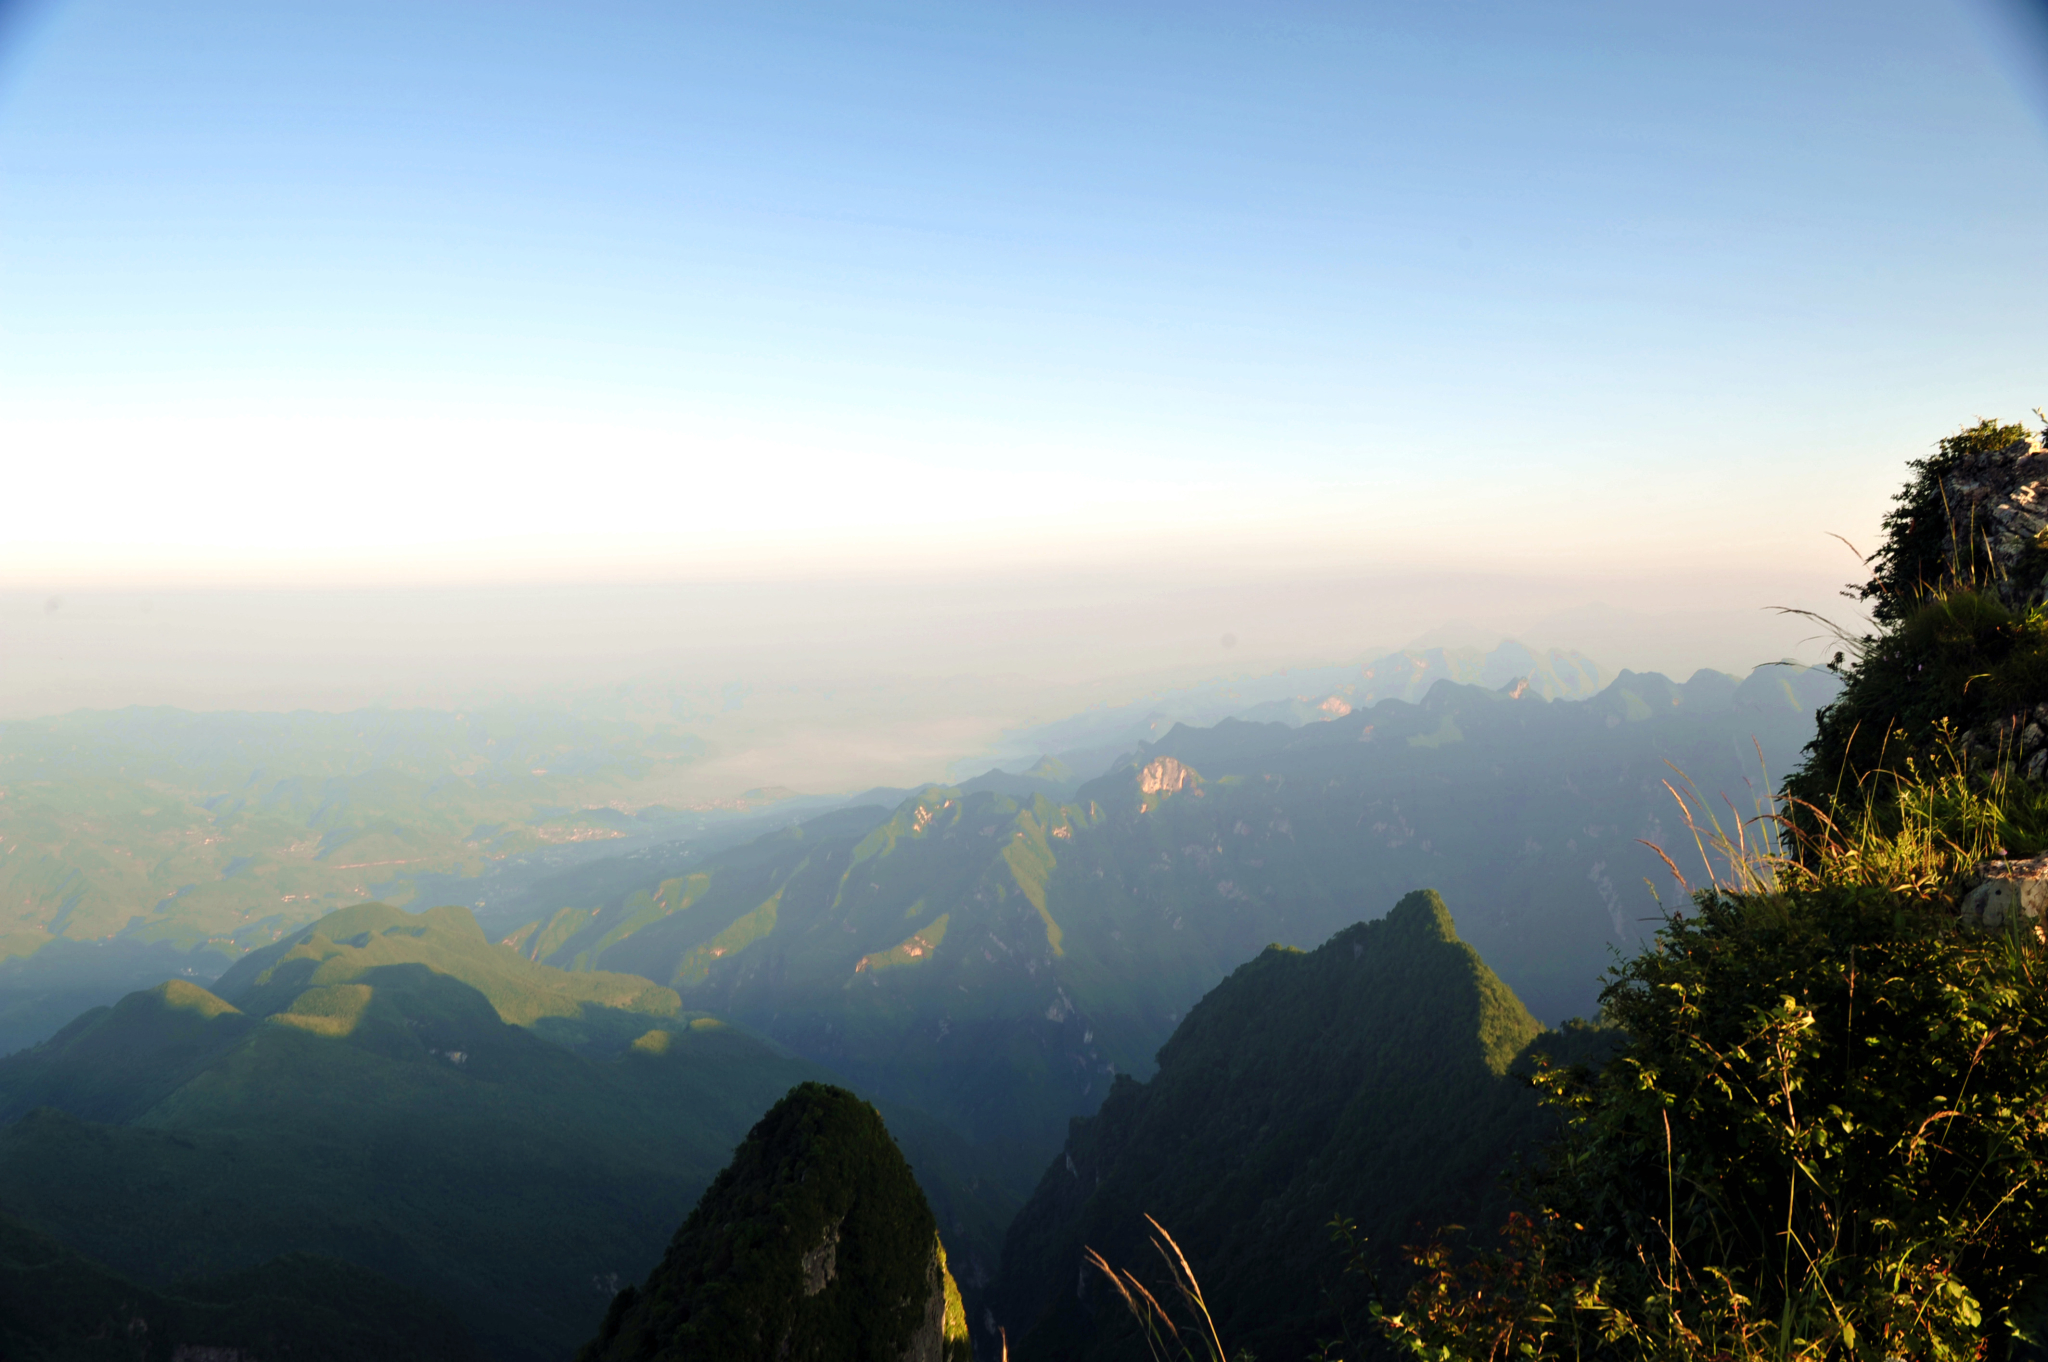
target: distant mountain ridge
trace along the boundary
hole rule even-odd
[[[1194,1001],[1267,940],[1314,941],[1424,883],[1438,884],[1465,907],[1462,931],[1538,1014],[1554,1020],[1589,1010],[1609,947],[1633,945],[1656,908],[1640,878],[1667,874],[1639,836],[1678,848],[1684,831],[1664,784],[1681,767],[1702,787],[1745,801],[1765,784],[1757,747],[1773,770],[1791,767],[1834,680],[1826,672],[1768,667],[1743,680],[1705,671],[1683,684],[1627,672],[1589,701],[1547,701],[1532,692],[1437,683],[1419,705],[1395,699],[1305,727],[1228,721],[1209,728],[1180,726],[1078,789],[927,786],[896,803],[849,807],[703,859],[688,872],[587,907],[569,907],[507,935],[522,954],[566,967],[641,974],[676,990],[686,1005],[748,1024],[873,1093],[926,1110],[969,1138],[1036,1163],[1059,1145],[1069,1117],[1092,1113],[1116,1073],[1148,1074],[1154,1053]]]
[[[1584,699],[1596,693],[1608,676],[1594,661],[1572,650],[1553,648],[1537,651],[1509,638],[1490,649],[1438,646],[1412,647],[1339,665],[1290,668],[1276,673],[1209,681],[1119,705],[1097,707],[1071,717],[1006,733],[995,755],[1008,766],[1047,752],[1078,768],[1100,765],[1134,744],[1159,740],[1176,725],[1209,726],[1227,719],[1300,725],[1332,719],[1390,698],[1418,703],[1439,680],[1495,688],[1521,681],[1545,699]]]

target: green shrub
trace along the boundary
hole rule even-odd
[[[2002,452],[2026,432],[1984,421],[1914,467],[1861,596],[1874,601],[1878,632],[1861,642],[1783,803],[1727,836],[1711,824],[1710,882],[1664,924],[1652,946],[1610,973],[1602,1006],[1625,1040],[1601,1069],[1546,1067],[1537,1082],[1565,1122],[1498,1242],[1473,1245],[1443,1233],[1410,1255],[1423,1277],[1381,1320],[1388,1338],[1416,1359],[2010,1359],[2041,1356],[2048,1289],[2048,950],[2038,918],[1983,932],[1961,922],[1957,908],[1983,858],[2048,849],[2048,786],[2016,770],[2032,705],[2048,699],[2048,616],[2029,590],[2011,590],[2012,562],[1951,517],[1942,480],[1963,461]],[[2017,560],[2035,577],[2037,545]]]
[[[1885,538],[1868,561],[1873,577],[1855,592],[1860,599],[1874,602],[1873,617],[1882,625],[1894,625],[1908,618],[1928,592],[1957,581],[1980,589],[2011,575],[2011,564],[2001,564],[1988,548],[1980,525],[1948,496],[1944,483],[1968,462],[1998,453],[2027,440],[2028,431],[2021,425],[1983,419],[1938,442],[1935,455],[1907,463],[1912,474],[1883,523]]]
[[[1540,1357],[1903,1357],[1958,1359],[2011,1354],[2048,1261],[2048,1002],[2042,949],[2029,930],[1966,932],[1943,912],[1908,906],[1883,889],[1836,885],[1777,895],[1699,894],[1696,914],[1671,919],[1655,946],[1618,970],[1605,994],[1609,1016],[1630,1039],[1601,1071],[1545,1070],[1541,1083],[1568,1127],[1530,1187],[1531,1214],[1512,1229],[1509,1249],[1460,1262],[1439,1247],[1422,1264],[1431,1275],[1390,1324],[1420,1358],[1491,1354],[1496,1347]],[[1490,1314],[1462,1317],[1449,1306],[1484,1279]]]

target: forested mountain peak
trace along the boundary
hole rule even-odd
[[[726,1362],[971,1362],[965,1315],[932,1214],[878,1111],[842,1088],[809,1082],[792,1090],[757,1123],[677,1232],[663,1259],[643,1284],[625,1287],[612,1302],[596,1338],[579,1353],[579,1362],[643,1362],[684,1358]]]
[[[1506,1158],[1544,1126],[1532,1094],[1507,1073],[1544,1030],[1458,934],[1441,896],[1426,890],[1405,895],[1383,918],[1347,927],[1311,952],[1271,946],[1233,972],[1192,1009],[1158,1053],[1158,1073],[1146,1083],[1120,1077],[1097,1115],[1075,1123],[1065,1147],[1013,1224],[992,1300],[1018,1358],[1122,1358],[1139,1345],[1120,1304],[1083,1264],[1084,1246],[1144,1270],[1147,1213],[1166,1225],[1200,1270],[1224,1337],[1263,1356],[1301,1356],[1335,1329],[1323,1288],[1336,1285],[1326,1226],[1333,1214],[1352,1216],[1377,1244],[1391,1248],[1415,1223],[1494,1214],[1502,1204],[1493,1180]]]

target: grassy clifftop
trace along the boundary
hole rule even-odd
[[[1561,1131],[1522,1186],[1524,1212],[1482,1247],[1447,1239],[1419,1251],[1416,1289],[1379,1318],[1414,1359],[1489,1355],[1622,1362],[1818,1362],[1867,1357],[2033,1362],[2048,1354],[2048,937],[2042,923],[2044,864],[2007,855],[2048,849],[2048,451],[2021,428],[1979,421],[1913,465],[1861,596],[1874,602],[1872,629],[1835,659],[1845,684],[1781,802],[1738,830],[1688,818],[1722,856],[1664,916],[1653,944],[1609,972],[1602,1010],[1621,1040],[1600,1070],[1552,1069],[1539,1080]]]

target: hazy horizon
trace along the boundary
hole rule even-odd
[[[746,0],[745,4],[0,0],[0,1302],[7,1354],[554,1360],[641,1354],[1123,1359],[1185,1312],[1219,1358],[1435,1349],[1451,1325],[1544,1345],[1592,1320],[1608,1353],[1797,1347],[2005,1356],[2042,1298],[1999,1252],[2048,1242],[2006,1155],[2039,1135],[2041,1008],[2015,1002],[2044,852],[2040,453],[2048,407],[2048,1],[1196,0]],[[1949,605],[1876,630],[1862,607],[1875,551],[1886,594],[1931,577]],[[1493,1265],[1482,1244],[1513,1168],[1557,1168]],[[1973,526],[1969,563],[1926,553],[1933,480]],[[1637,1135],[1660,1140],[1704,1229],[1667,1245],[1671,1203]],[[1764,1204],[1786,1150],[1823,1160],[1798,1208]],[[1515,1075],[1550,1059],[1573,1069],[1561,1125]],[[1703,1080],[1644,1086],[1636,1057],[1728,1057]]]
[[[922,584],[884,578],[852,582],[342,590],[84,593],[54,598],[0,592],[0,720],[43,718],[79,710],[162,704],[195,711],[544,706],[687,730],[708,744],[657,793],[667,802],[716,803],[768,785],[819,795],[936,780],[995,756],[1007,733],[1207,681],[1362,662],[1406,646],[1490,649],[1504,639],[1585,653],[1609,678],[1623,670],[1663,672],[1681,681],[1703,667],[1737,674],[1783,657],[1816,664],[1828,656],[1812,622],[1739,603],[1769,588],[1768,579],[1732,573],[1726,581],[1660,601],[1611,581],[1617,606],[1485,579],[1180,580],[990,577]],[[1829,608],[1812,583],[1806,595],[1777,603]]]
[[[773,733],[728,720],[706,786],[830,788],[935,775],[1013,727],[1203,679],[1349,661],[1431,637],[1578,649],[1606,669],[1688,674],[1832,652],[1799,607],[1856,627],[1849,543],[1870,546],[1906,462],[1978,415],[2018,419],[2047,397],[2048,336],[2029,324],[2047,284],[2048,106],[2033,11],[2002,0],[1676,12],[1482,3],[1380,13],[1315,2],[1289,9],[765,5],[725,13],[632,3],[592,12],[373,4],[330,15],[214,0],[166,13],[118,0],[49,0],[0,12],[0,437],[10,470],[0,549],[0,718],[156,703],[201,710],[572,702],[631,685],[800,694]]]

